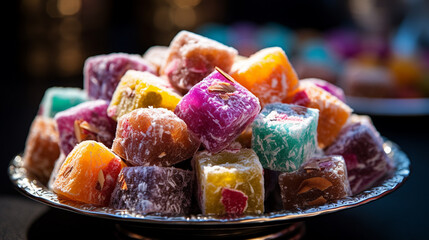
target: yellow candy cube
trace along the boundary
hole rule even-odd
[[[194,168],[196,172],[198,184],[198,200],[203,214],[214,215],[233,214],[237,215],[246,214],[262,214],[264,211],[264,186],[263,169],[255,152],[251,149],[242,149],[233,151],[224,150],[220,153],[212,154],[206,151],[198,152],[193,159]]]
[[[143,108],[151,106],[155,108],[165,108],[174,111],[177,104],[181,99],[181,96],[174,92],[174,90],[169,85],[167,81],[148,72],[143,72],[132,70],[128,70],[122,78],[115,91],[107,111],[110,117],[116,120],[121,116],[132,111],[133,110],[139,108]]]

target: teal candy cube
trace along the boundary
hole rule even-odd
[[[252,124],[252,149],[256,152],[263,167],[271,170],[287,172],[291,172],[296,170],[308,159],[313,155],[317,148],[317,129],[319,113],[317,109],[308,108],[296,105],[278,103],[274,103],[265,106]]]
[[[64,87],[52,87],[46,90],[40,105],[39,110],[39,115],[46,117],[53,118],[56,113],[63,111],[79,104],[88,100],[86,94],[83,90],[78,88]]]

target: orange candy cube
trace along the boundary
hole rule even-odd
[[[236,61],[232,67],[231,76],[238,82],[254,94],[260,100],[261,106],[271,103],[280,102],[290,95],[296,87],[298,83],[298,76],[290,63],[284,51],[278,47],[272,47],[260,50],[248,58],[238,61]]]
[[[287,103],[299,105],[310,108],[315,108],[319,110],[319,116],[317,134],[318,146],[323,149],[331,144],[337,136],[343,126],[347,121],[352,111],[350,107],[333,95],[312,83],[308,82],[300,82],[299,86],[293,94],[284,101]]]
[[[122,168],[126,166],[119,157],[112,153],[109,149],[99,142],[88,140],[80,143],[70,152],[62,165],[52,186],[54,192],[69,199],[86,203],[94,204],[103,206],[107,206],[110,200],[111,193],[114,189],[118,175]]]

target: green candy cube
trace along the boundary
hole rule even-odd
[[[52,87],[46,90],[40,105],[39,110],[39,115],[50,118],[54,117],[56,113],[63,111],[79,104],[88,100],[86,94],[83,90],[78,88],[64,87]]]
[[[292,172],[296,170],[308,159],[313,155],[317,148],[317,129],[319,113],[317,109],[308,108],[296,105],[278,103],[274,103],[265,106],[264,108],[252,124],[252,149],[256,152],[263,167],[271,170]]]

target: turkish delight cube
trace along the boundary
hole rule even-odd
[[[264,184],[263,169],[256,154],[252,149],[243,149],[232,151],[224,151],[214,154],[207,151],[203,151],[196,153],[193,159],[193,165],[196,173],[198,186],[198,199],[199,205],[203,214],[214,215],[218,215],[231,214],[235,215],[248,214],[262,214],[264,211]]]
[[[224,45],[216,41],[188,31],[180,31],[170,43],[168,54],[166,58],[165,64],[161,70],[161,75],[166,76],[174,88],[180,93],[185,94],[196,84],[208,75],[213,72],[216,66],[227,72],[230,70],[235,58],[238,53],[235,49]]]
[[[139,55],[135,54],[117,53],[111,53],[111,54],[92,56],[87,59],[84,64],[84,88],[89,98],[93,100],[98,99],[102,99],[108,101],[110,101],[116,88],[122,77],[128,70],[148,71],[149,72],[155,74],[157,73],[156,67],[144,59]]]
[[[232,68],[231,75],[234,79],[252,92],[260,100],[262,107],[269,103],[280,102],[293,92],[293,90],[298,86],[298,76],[290,63],[284,51],[278,47],[271,47],[263,49],[246,59],[235,63]]]
[[[284,209],[290,210],[326,204],[325,203],[344,198],[351,195],[350,185],[347,176],[346,164],[341,156],[324,156],[310,159],[308,162],[301,166],[299,170],[294,172],[282,173],[279,177],[279,182]]]
[[[111,194],[116,185],[117,177],[122,168],[126,166],[119,157],[114,154],[104,145],[95,141],[89,140],[80,143],[68,154],[57,175],[52,187],[54,192],[61,196],[71,200],[104,206],[109,204]]]
[[[67,155],[74,147],[78,143],[84,140],[95,140],[102,143],[110,148],[114,139],[116,128],[116,122],[107,116],[107,112],[108,102],[103,100],[95,100],[82,103],[76,106],[56,114],[55,119],[59,133],[61,150]]]
[[[147,166],[152,165],[163,166],[167,167],[185,160],[191,158],[198,149],[200,145],[199,140],[189,132],[186,123],[171,111],[163,108],[140,108],[122,116],[118,121],[116,135],[111,149],[128,163],[135,166],[140,165]]]
[[[33,174],[44,184],[46,184],[53,169],[55,161],[57,160],[60,154],[59,141],[59,137],[55,122],[53,119],[40,116],[36,116],[31,125],[29,133],[26,142],[23,158],[24,167]]]
[[[285,101],[288,103],[299,105],[310,108],[314,108],[319,110],[319,117],[317,133],[318,146],[323,149],[332,144],[343,126],[347,121],[352,112],[351,108],[339,99],[327,91],[311,82],[300,82],[298,89]]]
[[[317,148],[317,128],[319,113],[317,109],[308,108],[296,105],[292,105],[280,103],[267,104],[252,124],[252,148],[257,154],[261,162],[263,167],[276,171],[294,171],[298,169],[302,163],[303,163],[313,155]]]
[[[367,189],[373,185],[390,171],[393,167],[393,162],[386,154],[383,147],[383,141],[368,117],[353,117],[341,131],[333,144],[326,149],[325,148],[325,153],[331,155],[342,155],[347,165],[348,178],[350,182],[351,189],[353,194],[356,194]]]
[[[260,110],[259,100],[250,92],[231,78],[228,74],[217,68],[214,72],[205,78],[191,89],[182,99],[177,105],[175,111],[176,115],[185,121],[191,131],[196,135],[207,150],[211,152],[218,152],[225,148],[237,138],[254,119]]]
[[[192,171],[185,170],[172,167],[144,166],[138,166],[134,167],[127,167],[123,168],[119,176],[118,181],[111,197],[110,206],[116,209],[124,209],[144,213],[156,213],[177,215],[182,214],[188,214],[191,207],[191,202],[193,182],[194,176]]]
[[[315,78],[307,78],[305,79],[301,79],[300,82],[301,83],[309,82],[321,88],[330,93],[336,97],[340,100],[344,102],[346,102],[346,100],[344,92],[341,88],[327,81],[321,79]]]
[[[79,104],[83,102],[87,101],[87,96],[85,92],[81,89],[77,88],[65,87],[51,87],[45,91],[44,95],[40,104],[39,109],[38,115],[50,118],[54,117],[56,113],[63,111]]]
[[[149,48],[148,48],[144,54],[143,53],[143,58],[154,65],[157,69],[157,72],[160,73],[160,70],[164,64],[165,61],[167,57],[169,49],[169,47],[165,46],[153,46]]]
[[[182,97],[175,93],[168,85],[165,80],[148,72],[144,72],[132,70],[128,70],[122,78],[114,93],[108,109],[108,115],[115,120],[121,116],[138,108],[146,108],[150,106],[158,108],[159,107],[166,108],[173,111]]]

